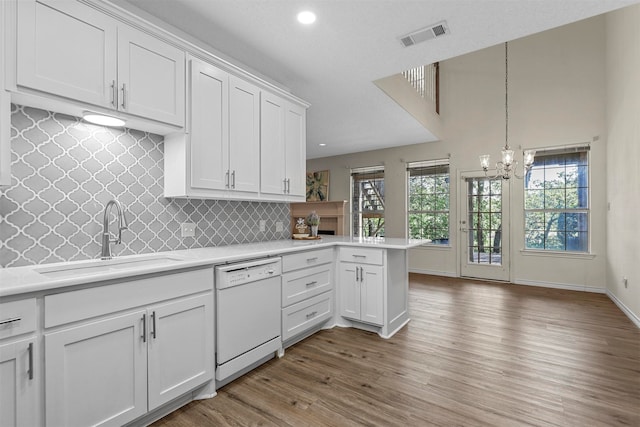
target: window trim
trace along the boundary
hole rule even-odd
[[[577,208],[571,211],[573,213],[586,213],[588,226],[586,231],[587,235],[587,249],[584,251],[576,251],[534,248],[526,248],[526,212],[543,212],[559,211],[566,212],[567,209],[525,209],[526,197],[526,182],[523,178],[522,218],[523,248],[519,250],[522,255],[531,256],[545,256],[586,259],[592,259],[597,255],[592,252],[592,208],[592,177],[591,150],[590,143],[580,143],[558,146],[553,146],[536,149],[536,156],[543,155],[550,155],[567,154],[585,152],[587,157],[587,180],[588,198],[586,208]]]
[[[452,231],[451,210],[452,196],[451,187],[452,183],[451,176],[451,166],[450,157],[438,159],[406,162],[405,187],[405,192],[406,214],[405,218],[406,222],[406,226],[405,230],[407,238],[410,238],[410,226],[409,215],[412,213],[445,213],[445,211],[412,211],[410,208],[410,190],[409,181],[411,169],[425,168],[430,167],[447,166],[449,179],[448,198],[449,198],[448,209],[446,212],[448,215],[448,243],[444,244],[436,243],[432,241],[423,244],[419,247],[428,248],[435,248],[448,249],[452,248]]]

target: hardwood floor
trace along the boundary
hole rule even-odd
[[[336,328],[321,332],[289,348],[282,359],[273,360],[219,390],[216,398],[192,403],[158,421],[154,426],[340,426],[372,425],[381,426],[640,426],[640,331],[605,295],[411,274],[410,299],[411,322],[391,339],[385,341],[375,334],[353,329]]]

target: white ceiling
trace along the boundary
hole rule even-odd
[[[287,87],[296,95],[311,103],[307,120],[307,158],[313,158],[432,141],[436,138],[374,85],[373,81],[415,66],[432,63],[579,20],[635,3],[640,0],[119,0],[120,5],[125,1],[199,39]],[[402,47],[398,37],[446,19],[451,35],[407,48]],[[312,26],[304,27],[296,21],[296,14],[303,9],[313,10],[318,18]]]

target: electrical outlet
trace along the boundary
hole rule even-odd
[[[282,232],[283,230],[283,222],[279,221],[277,222],[276,223],[276,232]]]
[[[265,232],[266,230],[266,220],[260,220],[259,223],[259,231],[261,232]]]
[[[185,238],[186,237],[195,237],[195,234],[196,224],[191,222],[186,222],[188,223],[182,223],[181,226],[181,237]]]

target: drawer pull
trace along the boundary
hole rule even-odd
[[[11,318],[0,321],[0,325],[10,324],[11,323],[18,322],[22,319],[19,317],[13,317],[15,318]]]
[[[365,255],[355,254],[351,255],[356,258],[364,258],[368,257]]]
[[[306,283],[307,288],[308,287],[316,285],[319,282],[315,281],[311,281],[313,282]]]
[[[310,263],[310,262],[314,262],[317,261],[318,257],[314,257],[310,258],[307,258],[306,261]]]
[[[313,311],[313,312],[307,314],[306,317],[308,319],[314,317],[317,313],[317,311]]]
[[[33,359],[33,343],[29,343],[28,350],[29,359],[28,362],[28,378],[29,380],[33,380],[34,374]]]

